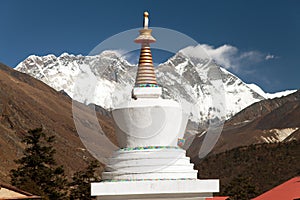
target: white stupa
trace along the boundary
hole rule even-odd
[[[204,199],[211,196],[213,192],[219,192],[219,180],[201,180],[197,179],[197,172],[186,155],[186,151],[178,146],[178,142],[183,137],[187,122],[187,118],[183,116],[183,111],[180,104],[175,101],[161,98],[162,88],[158,86],[152,60],[150,44],[156,41],[151,34],[152,30],[148,28],[149,19],[147,11],[144,14],[144,28],[140,30],[140,36],[134,41],[141,44],[141,50],[135,86],[132,91],[132,99],[116,108],[112,111],[116,129],[116,134],[120,149],[113,154],[109,159],[106,169],[102,174],[102,182],[92,183],[91,188],[91,194],[99,199],[173,199]]]

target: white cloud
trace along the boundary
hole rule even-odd
[[[275,59],[279,57],[276,56],[271,54],[267,54],[265,57],[265,60]]]
[[[141,52],[137,51],[131,51],[133,52],[129,52],[127,53],[122,55],[122,57],[130,63],[133,64],[137,64],[139,60],[139,53]]]
[[[214,47],[210,45],[205,44],[201,44],[194,47],[188,47],[180,51],[183,53],[188,56],[192,57],[209,58],[215,59],[217,63],[228,69],[231,69],[235,71],[239,71],[242,67],[249,66],[249,65],[264,61],[267,57],[262,53],[258,51],[242,51],[238,49],[238,48],[231,45],[226,44],[218,47]]]

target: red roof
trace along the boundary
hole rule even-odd
[[[210,198],[206,198],[206,200],[226,200],[230,197],[212,197]]]
[[[300,176],[298,177],[293,178],[274,188],[251,200],[293,200],[300,199]]]

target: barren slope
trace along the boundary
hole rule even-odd
[[[54,145],[57,152],[56,157],[58,164],[64,165],[66,172],[69,176],[79,169],[82,169],[92,158],[81,142],[77,134],[74,123],[72,113],[72,101],[68,96],[56,91],[45,84],[28,75],[16,71],[0,63],[0,154],[0,181],[9,182],[8,174],[11,168],[17,167],[13,161],[23,155],[24,146],[20,141],[27,130],[33,129],[42,126],[47,134],[51,134],[56,136],[56,141]],[[107,120],[105,116],[100,115],[100,123],[103,123],[107,132],[113,133],[112,125]],[[80,111],[88,119],[89,117],[85,110],[89,108],[82,106]]]

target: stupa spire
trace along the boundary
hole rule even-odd
[[[134,41],[141,44],[140,56],[139,60],[138,69],[137,73],[135,86],[138,87],[142,86],[143,87],[148,87],[157,86],[157,82],[154,68],[153,64],[152,55],[151,51],[150,44],[156,42],[156,39],[151,35],[152,29],[149,29],[149,14],[148,12],[144,12],[144,25],[143,29],[139,30],[140,34]]]
[[[102,182],[91,183],[91,196],[97,196],[97,199],[146,199],[150,200],[167,199],[179,200],[198,199],[205,199],[212,196],[212,192],[219,192],[219,180],[198,180],[197,175],[198,171],[194,169],[194,164],[190,163],[190,159],[186,157],[186,151],[178,145],[182,143],[189,115],[185,112],[180,104],[174,100],[161,98],[162,90],[156,83],[156,77],[154,71],[150,46],[149,44],[156,41],[151,35],[151,29],[148,28],[149,24],[148,13],[144,13],[144,27],[140,32],[140,36],[134,41],[142,45],[140,58],[135,86],[132,91],[132,99],[124,102],[112,110],[112,115],[115,127],[115,135],[120,149],[113,152],[105,152],[105,156],[110,155],[107,160],[105,170],[101,176]],[[93,146],[97,140],[91,142]],[[99,141],[101,145],[104,142]]]
[[[149,14],[146,10],[146,12],[144,12],[144,29],[148,29],[149,23]]]

